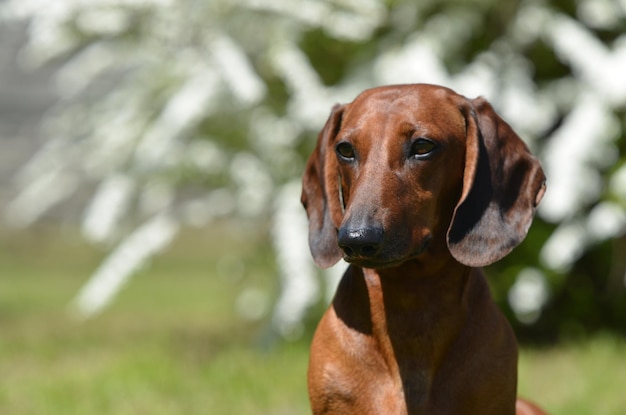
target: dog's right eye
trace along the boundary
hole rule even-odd
[[[412,143],[409,154],[411,158],[418,159],[426,159],[432,155],[433,151],[437,149],[437,143],[429,139],[423,138],[419,138]]]
[[[350,144],[346,142],[341,142],[339,143],[338,143],[335,149],[340,158],[346,161],[354,161],[355,157],[355,152],[354,147]]]

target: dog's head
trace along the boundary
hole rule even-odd
[[[545,178],[539,163],[531,154],[523,142],[484,99],[469,100],[446,88],[429,85],[399,85],[366,90],[350,104],[335,106],[319,136],[316,148],[308,160],[303,180],[302,200],[310,221],[309,242],[315,262],[322,267],[331,266],[343,256],[349,262],[371,268],[389,267],[430,254],[440,256],[448,252],[458,261],[469,266],[483,266],[502,258],[524,239],[545,188]]]

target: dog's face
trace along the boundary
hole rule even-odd
[[[471,101],[445,88],[427,85],[403,85],[367,90],[348,105],[336,107],[320,135],[317,148],[309,160],[303,182],[303,201],[310,219],[310,246],[316,262],[322,266],[333,265],[342,255],[346,261],[369,268],[391,267],[432,252],[441,258],[441,251],[449,252],[460,262],[470,265],[484,265],[508,253],[525,235],[536,205],[541,197],[544,179],[540,168],[523,143],[483,100]]]
[[[454,97],[440,89],[418,90],[410,94],[400,89],[368,90],[344,110],[340,130],[329,145],[335,154],[344,209],[338,232],[338,243],[346,260],[362,266],[375,268],[391,266],[421,254],[438,237],[443,242],[462,184],[465,153],[465,119],[457,107]]]

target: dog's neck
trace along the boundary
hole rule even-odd
[[[467,304],[468,288],[472,274],[482,274],[477,270],[459,263],[450,256],[448,261],[440,263],[438,267],[424,266],[429,262],[416,260],[409,260],[396,267],[380,269],[363,268],[351,265],[338,287],[335,305],[349,299],[351,303],[357,305],[351,310],[338,310],[341,318],[341,311],[345,311],[349,319],[356,314],[367,315],[372,324],[386,324],[392,314],[394,320],[399,321],[395,317],[401,315],[412,317],[410,321],[401,320],[403,327],[407,324],[419,324],[432,325],[438,315],[449,316],[455,315],[462,311]],[[437,301],[433,302],[434,297]]]
[[[410,261],[403,264],[396,269],[360,269],[367,287],[373,324],[382,327],[387,335],[393,336],[395,328],[392,324],[397,324],[398,336],[408,329],[414,332],[409,337],[418,337],[422,334],[431,337],[429,331],[438,330],[440,325],[456,320],[460,314],[466,312],[467,302],[467,289],[471,269],[451,259],[445,266],[435,270],[425,267],[418,261]],[[441,332],[456,331],[447,328]],[[435,303],[432,298],[438,299]]]
[[[423,267],[420,261],[409,261],[396,268],[378,270],[351,266],[340,285],[334,305],[337,316],[352,328],[370,337],[396,379],[420,379],[406,374],[436,373],[436,367],[440,365],[445,354],[463,326],[471,300],[469,297],[475,294],[477,276],[479,286],[483,284],[482,274],[451,259],[442,269],[432,270]],[[402,387],[428,388],[429,380],[424,378],[424,385],[406,385]],[[345,301],[345,296],[351,296],[350,301]],[[349,310],[344,304],[351,304]]]

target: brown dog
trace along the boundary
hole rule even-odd
[[[522,141],[484,99],[469,100],[446,88],[429,85],[400,85],[366,90],[350,104],[335,107],[319,136],[317,146],[308,161],[304,177],[302,198],[310,223],[309,243],[316,264],[328,268],[342,257],[351,264],[340,283],[334,301],[321,320],[312,343],[308,380],[313,414],[482,414],[516,414],[517,346],[511,327],[493,302],[485,277],[479,268],[503,257],[524,239],[545,188],[543,170]],[[518,400],[520,414],[541,414],[526,402]]]

